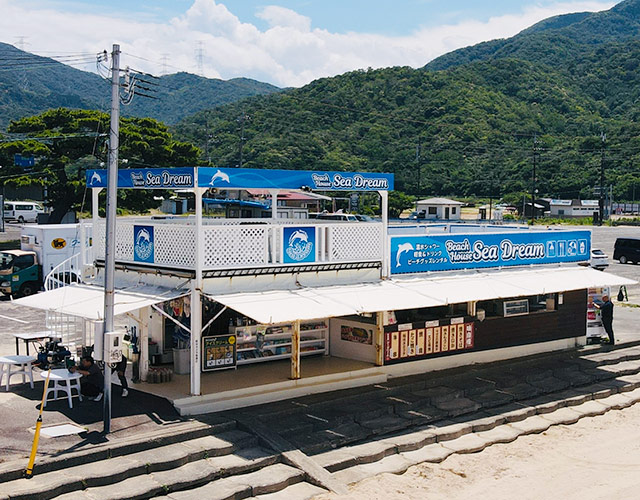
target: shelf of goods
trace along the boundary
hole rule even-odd
[[[237,364],[241,365],[290,358],[292,343],[291,339],[293,329],[292,325],[269,326],[265,325],[234,326],[231,331],[236,334],[237,344]],[[317,321],[301,324],[300,339],[300,355],[305,356],[321,354],[328,354],[328,327],[326,321]]]

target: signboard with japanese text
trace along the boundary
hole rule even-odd
[[[455,354],[474,348],[474,323],[470,321],[460,322],[452,320],[442,320],[442,325],[440,321],[430,321],[405,325],[399,325],[403,328],[398,330],[398,325],[385,328],[384,341],[384,364],[392,364],[428,358],[436,355]]]
[[[236,349],[236,336],[232,334],[228,335],[202,337],[203,354],[202,359],[202,371],[210,371],[235,367],[237,362]]]
[[[525,231],[510,233],[452,234],[426,236],[391,236],[391,274],[398,274],[482,268],[589,261],[591,246],[591,232],[586,230],[577,231]]]

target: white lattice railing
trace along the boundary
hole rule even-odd
[[[371,261],[383,261],[383,224],[378,222],[344,222],[284,219],[279,221],[248,219],[205,219],[201,236],[204,250],[204,270],[216,270],[228,268],[242,268],[265,267],[281,262],[283,228],[292,225],[316,228],[317,261],[324,263],[341,263]],[[117,262],[134,263],[134,225],[152,226],[154,250],[153,266],[181,269],[193,269],[195,265],[195,243],[196,231],[193,218],[159,219],[148,219],[128,218],[118,220],[116,226],[116,244],[115,257]],[[94,230],[96,246],[94,250],[96,259],[103,260],[105,244],[105,223],[101,219]]]

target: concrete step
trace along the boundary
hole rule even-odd
[[[185,491],[170,492],[156,498],[167,500],[231,500],[275,493],[285,489],[304,480],[304,472],[284,464],[274,464],[251,473],[231,476],[213,481],[203,486]]]
[[[223,478],[231,479],[240,475],[262,470],[276,463],[278,457],[260,448],[252,448],[232,454],[216,457],[203,459],[172,469],[127,479],[123,481],[99,487],[85,489],[84,494],[95,500],[109,499],[114,500],[125,500],[129,498],[150,498],[161,493],[168,494],[196,489]]]
[[[379,442],[376,455],[376,446],[369,446],[368,450],[363,447],[352,446],[346,455],[344,450],[337,450],[319,455],[315,458],[333,472],[336,478],[350,484],[381,473],[403,473],[412,465],[425,462],[438,463],[455,453],[474,453],[494,444],[511,442],[523,435],[543,432],[553,425],[568,425],[576,422],[583,417],[600,415],[614,409],[621,409],[640,402],[640,387],[629,391],[611,394],[604,398],[584,400],[579,403],[574,398],[571,404],[561,403],[552,411],[540,414],[534,414],[513,422],[507,422],[505,415],[495,414],[496,425],[490,429],[474,432],[466,432],[468,428],[473,429],[477,422],[484,421],[484,429],[491,416],[460,424],[450,424],[443,427],[441,436],[452,438],[435,442],[427,440],[428,444],[411,451],[397,452],[398,448],[387,446],[392,440],[388,438],[383,442]],[[424,429],[403,435],[403,444],[424,442],[426,432],[431,432],[438,439],[437,431]],[[455,428],[459,432],[452,432]]]
[[[280,491],[252,497],[248,500],[306,500],[327,492],[328,491],[324,489],[306,482],[302,482],[286,487]]]
[[[216,435],[236,429],[236,422],[230,419],[213,417],[209,423],[184,422],[156,432],[92,446],[86,450],[77,451],[49,457],[39,457],[36,462],[35,473],[39,475],[45,473],[69,468],[73,466],[86,464],[143,451],[152,450],[160,447],[183,442],[211,435]],[[0,484],[22,478],[24,473],[24,460],[0,463]]]
[[[98,488],[131,480],[132,485],[137,478],[144,478],[134,489],[144,489],[143,483],[149,479],[143,477],[155,471],[171,470],[189,463],[211,457],[226,456],[245,448],[256,446],[257,438],[250,434],[236,430],[215,435],[205,436],[159,447],[153,450],[142,451],[103,460],[71,466],[66,468],[44,473],[37,473],[30,479],[19,479],[2,483],[2,492],[13,499],[48,499],[56,496],[89,488]]]

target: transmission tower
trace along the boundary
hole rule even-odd
[[[164,75],[168,74],[168,60],[169,54],[167,53],[163,53],[161,63],[162,61],[162,69],[161,74]]]
[[[26,42],[27,36],[16,36],[16,41],[17,39],[15,46],[22,51],[26,50],[25,49],[25,46],[29,44]]]
[[[203,76],[204,76],[204,52],[203,43],[202,41],[198,41],[198,45],[196,49],[196,55],[197,71],[198,75]]]

